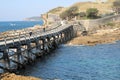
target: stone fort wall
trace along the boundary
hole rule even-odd
[[[95,27],[104,25],[108,23],[109,22],[116,21],[120,21],[120,14],[118,15],[108,16],[103,18],[91,20],[78,20],[78,23],[79,21],[81,25],[87,29],[85,30],[90,30],[88,29],[93,28]]]

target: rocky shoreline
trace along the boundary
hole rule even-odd
[[[67,43],[67,45],[91,45],[92,46],[98,44],[115,43],[113,42],[120,40],[120,25],[119,27],[120,23],[118,24],[117,22],[117,26],[112,26],[114,27],[110,28],[107,26],[106,30],[105,28],[101,28],[101,29],[95,31],[95,33],[89,34],[85,36],[79,35]]]
[[[25,76],[17,75],[13,73],[5,73],[1,75],[0,76],[0,80],[43,80],[41,79],[29,76]]]

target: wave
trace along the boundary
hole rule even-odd
[[[10,23],[10,26],[16,26],[16,24],[12,23]]]

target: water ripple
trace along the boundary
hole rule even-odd
[[[53,79],[68,80],[120,80],[120,41],[116,42],[118,43],[110,44],[108,44],[92,46],[63,46],[63,45],[57,50],[51,54],[52,55],[47,56],[41,60],[38,61],[34,66],[28,67],[28,69],[23,72],[26,75],[38,77],[40,77],[44,79],[48,79],[53,80]]]

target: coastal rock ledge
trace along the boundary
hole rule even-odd
[[[1,75],[0,76],[0,80],[41,80],[43,79],[36,78],[29,76],[25,76],[17,75],[13,73],[5,73]]]
[[[87,36],[83,36],[79,35],[75,38],[68,42],[67,45],[87,45],[92,46],[98,44],[115,43],[113,42],[118,41],[120,40],[120,28],[114,28],[116,29],[111,29],[97,30],[96,33],[92,34],[88,34]]]

